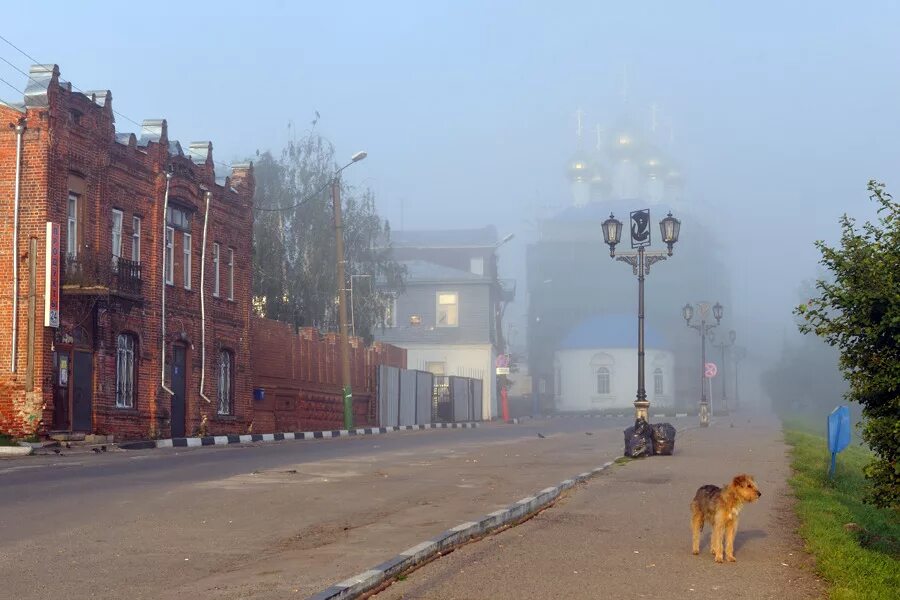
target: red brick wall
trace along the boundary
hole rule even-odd
[[[48,108],[29,108],[25,114],[0,106],[0,431],[19,435],[36,431],[44,434],[57,425],[53,419],[60,414],[53,397],[53,349],[63,349],[68,336],[80,327],[85,331],[93,358],[92,431],[122,438],[167,437],[170,433],[170,396],[161,386],[162,277],[165,215],[162,210],[168,171],[173,169],[169,195],[194,212],[191,227],[192,290],[183,289],[183,237],[176,234],[174,286],[167,286],[166,332],[167,364],[174,342],[187,348],[186,398],[186,431],[191,435],[206,415],[210,434],[245,433],[251,422],[250,332],[253,168],[236,167],[224,185],[216,184],[211,147],[205,161],[195,164],[190,157],[171,152],[165,123],[160,138],[140,147],[133,138],[124,144],[116,141],[110,94],[103,106],[59,84],[57,71],[48,89]],[[66,216],[70,174],[75,172],[85,180],[79,253],[93,253],[107,261],[112,256],[111,209],[123,211],[122,258],[131,259],[132,216],[141,216],[141,298],[136,300],[106,293],[77,295],[65,287],[61,295],[61,324],[59,330],[43,327],[44,298],[45,224],[49,220],[61,225],[63,254],[66,247]],[[26,117],[19,238],[19,320],[17,373],[10,372],[12,284],[12,205],[15,163],[15,131],[6,126]],[[135,408],[126,410],[115,406],[116,340],[120,332],[137,336]],[[30,236],[38,239],[34,392],[25,392],[28,272],[26,255]],[[217,357],[222,348],[234,352],[234,414],[216,415]],[[200,286],[205,190],[211,191],[204,290],[206,297],[206,351],[204,391],[210,402],[201,398],[202,352]],[[221,298],[213,298],[212,242],[221,245]],[[227,300],[227,248],[235,249],[234,301]],[[77,123],[71,116],[73,109],[82,115]]]
[[[296,334],[289,324],[252,317],[251,322],[251,349],[253,373],[253,387],[264,389],[264,400],[253,402],[254,432],[310,431],[339,429],[343,427],[343,406],[341,393],[339,339],[336,334],[319,335],[315,328],[303,328]],[[354,400],[354,426],[370,426],[375,424],[377,366],[383,364],[406,368],[406,351],[383,343],[366,348],[358,337],[351,340],[351,377]]]

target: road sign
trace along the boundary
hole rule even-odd
[[[715,363],[710,362],[705,364],[704,376],[709,379],[716,377],[717,373],[717,367]]]
[[[631,244],[632,248],[636,248],[649,246],[651,242],[650,212],[648,208],[641,210],[630,212],[631,239]]]
[[[831,462],[829,470],[829,477],[833,477],[836,465],[836,455],[850,444],[850,418],[848,406],[839,406],[829,414],[827,424],[829,450],[831,454]]]
[[[499,375],[509,375],[510,371],[509,367],[497,367],[496,370],[496,374]]]
[[[501,354],[496,357],[495,362],[495,367],[500,368],[509,367],[510,362],[508,354]]]

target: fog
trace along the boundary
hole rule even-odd
[[[732,299],[726,310],[757,371],[762,371],[796,333],[791,314],[801,283],[817,275],[816,239],[835,241],[842,212],[864,219],[874,216],[865,188],[869,178],[896,184],[900,55],[900,6],[892,2],[757,2],[745,5],[717,2],[342,2],[206,2],[105,3],[108,19],[97,18],[98,11],[60,2],[30,2],[28,16],[7,20],[2,35],[42,62],[59,63],[63,77],[83,89],[112,89],[120,131],[137,130],[128,119],[167,118],[171,137],[183,141],[212,139],[216,160],[230,162],[283,146],[292,129],[304,132],[319,113],[316,129],[333,142],[340,157],[365,148],[370,157],[345,176],[351,183],[374,190],[379,212],[397,229],[497,226],[500,235],[517,234],[501,251],[501,275],[519,279],[519,296],[507,315],[525,330],[525,246],[536,238],[535,219],[572,203],[566,165],[576,149],[576,111],[583,111],[585,133],[629,115],[639,128],[664,131],[665,149],[684,173],[687,211],[719,240],[709,248],[725,266]],[[676,317],[683,302],[700,300],[689,289],[667,290]],[[0,41],[0,56],[26,71],[29,60]],[[3,61],[0,77],[22,90],[25,78]],[[0,98],[13,99],[16,92],[0,84]],[[692,235],[692,222],[683,220],[682,240]]]

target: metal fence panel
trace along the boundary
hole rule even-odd
[[[453,422],[453,405],[450,390],[449,377],[435,375],[433,378],[432,403],[432,410],[431,417],[432,421],[438,423]]]
[[[399,369],[395,367],[380,365],[378,375],[379,426],[386,427],[399,425],[400,378]]]
[[[483,392],[483,381],[479,379],[472,379],[472,400],[471,404],[472,408],[471,413],[471,420],[478,421],[482,420]]]
[[[399,425],[414,425],[416,422],[416,372],[402,368],[399,373],[400,378],[399,385]]]
[[[415,371],[416,375],[416,424],[427,424],[432,422],[432,404],[434,380],[434,375],[428,372],[422,371]]]
[[[450,378],[450,386],[453,410],[452,417],[454,422],[462,422],[470,420],[470,394],[471,392],[468,378],[452,376]]]

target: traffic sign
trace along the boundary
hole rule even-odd
[[[509,367],[497,367],[496,370],[496,374],[499,375],[509,375],[510,371]]]
[[[709,379],[716,377],[717,373],[717,367],[715,363],[710,362],[705,364],[704,376]]]
[[[495,362],[495,367],[500,368],[509,367],[510,362],[508,354],[501,354],[496,357]]]

